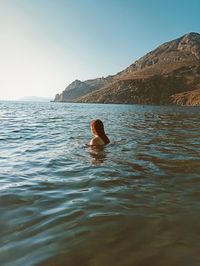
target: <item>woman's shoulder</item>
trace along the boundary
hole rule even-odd
[[[101,138],[100,137],[96,137],[94,138],[90,141],[90,145],[104,145],[105,144]]]

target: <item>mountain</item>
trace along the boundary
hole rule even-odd
[[[142,76],[161,75],[170,73],[175,70],[180,69],[180,67],[191,67],[195,62],[199,64],[200,56],[200,34],[196,33],[189,33],[175,40],[168,42],[164,43],[154,50],[142,57],[133,64],[121,72],[117,76],[119,77],[127,76],[129,77]]]
[[[103,78],[101,83],[99,83],[99,79],[92,80],[93,87],[86,81],[83,82],[85,87],[81,87],[80,84],[73,84],[76,86],[68,86],[62,95],[64,101],[68,101],[69,97],[69,92],[74,95],[69,100],[76,102],[110,103],[144,104],[170,104],[193,105],[200,105],[199,93],[200,85],[200,34],[196,33],[189,33],[177,39],[164,43],[132,64],[124,70],[116,74],[116,75]],[[73,94],[73,91],[81,91],[82,95],[78,94]],[[65,93],[67,93],[67,97],[65,99]]]
[[[55,101],[60,101],[64,102],[67,101],[72,101],[77,98],[87,94],[94,91],[98,90],[106,84],[112,81],[112,76],[108,76],[107,78],[100,78],[88,80],[84,81],[76,80],[73,82],[67,87],[65,89],[61,94],[57,94],[54,100]]]

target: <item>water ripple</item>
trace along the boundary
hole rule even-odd
[[[0,257],[0,265],[37,265],[136,265],[160,266],[161,260],[166,266],[188,265],[199,266],[199,230],[200,206],[198,201],[200,188],[200,155],[199,151],[200,119],[200,109],[195,107],[140,106],[120,105],[106,105],[83,104],[0,102],[0,167],[1,171],[0,186],[0,209],[1,213],[0,226],[1,230]],[[106,131],[112,143],[103,149],[91,148],[87,145],[91,137],[89,122],[97,117],[104,121]]]

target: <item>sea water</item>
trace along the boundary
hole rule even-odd
[[[14,266],[29,265],[66,265],[109,266],[113,265],[156,266],[200,266],[200,133],[200,107],[120,105],[57,103],[9,102],[0,102],[0,265]],[[90,148],[88,145],[92,137],[89,124],[92,119],[101,119],[104,123],[105,131],[112,142],[104,148]]]

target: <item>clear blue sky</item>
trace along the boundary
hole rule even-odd
[[[164,42],[177,38],[189,32],[200,32],[200,0],[169,0],[165,1],[159,0],[0,0],[0,73],[0,99],[15,99],[25,96],[39,96],[54,97],[56,93],[62,92],[67,85],[76,79],[84,80],[114,74],[124,69],[145,54]]]

